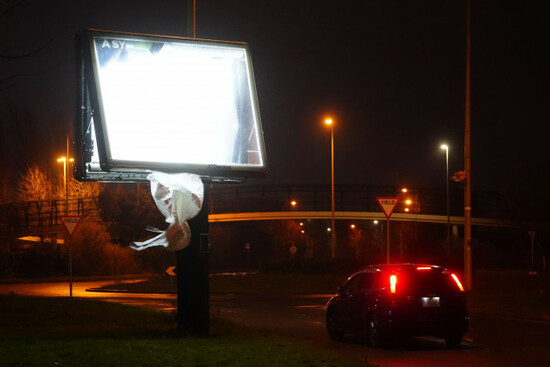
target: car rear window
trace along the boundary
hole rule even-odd
[[[458,292],[460,291],[456,284],[451,277],[451,276],[447,271],[435,268],[430,270],[412,270],[402,271],[398,273],[398,277],[401,289],[406,290],[413,291],[417,290],[422,291],[426,290],[438,292]]]

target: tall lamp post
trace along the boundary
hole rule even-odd
[[[470,51],[470,39],[471,35],[470,31],[471,21],[470,17],[471,1],[467,0],[466,29],[466,72],[465,95],[465,117],[464,150],[464,167],[466,174],[466,178],[464,188],[464,268],[465,290],[472,290],[472,265],[471,242],[471,157],[470,134],[470,127],[471,123],[470,116],[470,60],[471,56]]]
[[[448,257],[450,254],[450,203],[449,180],[449,149],[448,145],[444,144],[442,144],[440,148],[445,150],[446,162],[446,201],[447,223],[447,247],[446,249]]]
[[[69,138],[67,135],[67,147],[66,156],[57,159],[58,162],[63,162],[63,173],[65,192],[65,215],[68,215],[69,200],[68,181],[68,170],[69,166],[68,163],[74,161],[74,159],[69,157]],[[72,251],[71,246],[70,235],[71,234],[67,233],[67,237],[69,258],[69,272],[70,294],[71,299],[73,295],[72,278]]]
[[[69,158],[69,138],[67,135],[66,148],[66,156],[58,158],[56,162],[63,162],[63,175],[64,179],[65,195],[66,204],[65,211],[66,216],[68,213],[68,197],[69,199],[68,192],[68,168],[69,168],[68,164],[69,162],[73,162],[74,160],[73,158]]]
[[[334,127],[332,118],[325,118],[325,124],[329,126],[331,131],[331,258],[335,260],[335,238],[336,234],[335,223],[335,204],[334,181]]]
[[[66,203],[65,214],[68,214],[68,182],[67,178],[68,174],[68,168],[67,157],[62,157],[57,159],[58,162],[63,162],[63,179],[64,179],[63,183],[65,190],[65,197]],[[72,158],[68,158],[69,162],[73,162],[75,160]]]

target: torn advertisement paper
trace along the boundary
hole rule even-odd
[[[166,222],[170,224],[166,231],[151,227],[147,227],[148,231],[158,233],[158,235],[145,241],[132,243],[130,247],[136,250],[141,250],[155,246],[161,246],[170,251],[177,251],[183,249],[190,243],[191,233],[187,220],[194,218],[201,210],[204,197],[204,187],[202,181],[198,175],[184,173],[178,174],[168,174],[160,172],[153,172],[147,177],[151,184],[151,193],[156,204],[161,213],[166,217]]]

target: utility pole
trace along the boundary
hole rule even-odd
[[[69,137],[67,134],[66,145],[65,172],[64,171],[65,183],[65,215],[68,215],[69,211],[69,187],[68,183],[69,179],[69,166],[70,160],[69,156],[70,152],[69,147]],[[69,259],[69,272],[70,294],[70,298],[74,297],[73,296],[73,271],[72,256],[71,239],[71,235],[67,232],[67,236]]]
[[[466,37],[466,74],[465,97],[465,126],[464,149],[464,160],[466,176],[465,186],[464,215],[464,275],[466,290],[472,290],[471,238],[471,175],[470,122],[470,36],[471,38],[470,29],[471,22],[470,15],[470,0],[467,0],[467,19],[466,23],[467,28]]]
[[[335,260],[336,254],[336,250],[335,240],[336,236],[335,219],[335,198],[334,175],[334,128],[331,124],[331,258]]]

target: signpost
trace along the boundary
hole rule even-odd
[[[59,217],[66,230],[68,234],[68,241],[69,263],[69,272],[70,294],[71,299],[73,294],[72,287],[72,258],[71,241],[70,239],[76,228],[81,221],[82,217],[78,215],[64,215]]]
[[[531,243],[531,267],[534,268],[534,238],[536,234],[537,233],[533,230],[529,230],[528,232],[530,237]]]
[[[170,276],[170,281],[172,291],[174,288],[174,277],[175,277],[177,273],[176,266],[170,266],[165,270],[166,274]]]
[[[396,197],[377,197],[376,199],[378,203],[385,215],[387,219],[387,263],[390,264],[390,218],[394,211],[400,198]]]

